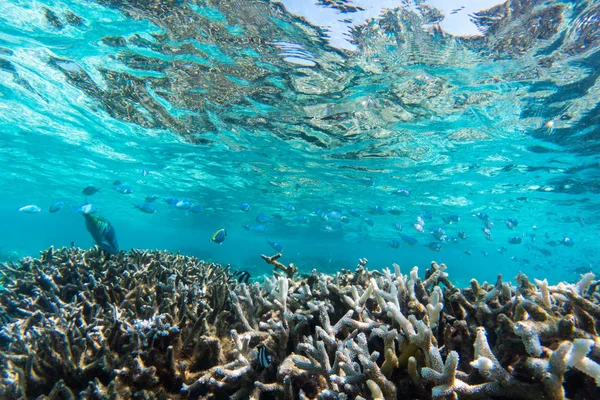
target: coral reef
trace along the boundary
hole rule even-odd
[[[578,283],[550,285],[545,279],[532,282],[523,273],[515,278],[516,286],[499,277],[495,284],[472,282],[469,288],[459,289],[450,282],[445,264],[432,263],[421,280],[416,266],[406,276],[395,263],[392,270],[368,270],[368,261],[362,258],[354,271],[343,270],[333,276],[314,272],[302,276],[292,264],[287,267],[276,260],[282,256],[262,257],[276,269],[272,276],[249,284],[238,282],[228,268],[172,253],[134,251],[109,255],[97,249],[48,249],[37,259],[28,258],[1,267],[0,318],[0,398],[170,399],[183,398],[222,399],[356,399],[437,398],[506,399],[600,399],[600,348],[597,334],[600,323],[600,296],[594,274],[585,274]]]

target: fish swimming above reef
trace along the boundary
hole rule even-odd
[[[395,206],[393,206],[389,208],[388,207],[387,212],[393,215],[400,215],[402,212],[403,211],[399,208]]]
[[[417,240],[410,236],[402,234],[400,234],[401,239],[406,243],[411,246],[415,245],[417,242]]]
[[[61,211],[64,206],[64,201],[57,201],[50,206],[49,211],[51,213],[55,213]]]
[[[98,211],[97,207],[92,204],[88,203],[89,204],[84,204],[79,207],[76,207],[75,212],[78,212],[82,214],[93,214],[97,212]]]
[[[37,213],[41,211],[41,208],[35,205],[25,205],[27,206],[20,207],[18,210],[18,211],[26,213],[31,214]]]
[[[181,200],[176,203],[175,203],[174,207],[181,210],[189,210],[192,206],[192,202],[188,200]]]
[[[224,228],[221,228],[213,234],[212,239],[211,237],[210,241],[215,243],[220,244],[225,240],[226,236],[227,236],[226,231]]]
[[[114,254],[118,252],[118,243],[115,231],[113,227],[107,219],[95,214],[88,214],[84,213],[83,216],[85,220],[86,228],[98,246],[109,253]]]
[[[90,196],[94,194],[100,190],[100,188],[97,188],[93,186],[88,186],[82,190],[82,194],[86,196]]]
[[[267,240],[267,243],[275,250],[280,252],[283,251],[283,247],[280,243]]]
[[[176,198],[172,197],[168,197],[163,200],[167,203],[167,204],[171,206],[174,206],[180,201]]]
[[[294,221],[298,223],[307,224],[309,223],[309,219],[308,216],[302,215],[298,216],[297,215],[294,219]]]
[[[156,212],[157,211],[155,207],[152,204],[148,203],[145,203],[141,204],[134,204],[134,207],[145,213],[151,214]]]
[[[560,241],[560,244],[562,244],[568,247],[572,247],[574,245],[574,241],[570,238],[566,236],[564,236],[563,240]]]
[[[440,243],[438,242],[431,242],[428,244],[424,246],[428,247],[431,251],[438,252],[442,250],[442,247]]]
[[[483,221],[487,221],[489,218],[489,217],[486,213],[478,212],[478,213],[474,215],[479,218],[479,219]]]
[[[239,208],[241,208],[239,209],[245,212],[249,211],[251,208],[251,207],[248,203],[244,203],[242,204],[241,204]]]
[[[387,245],[388,245],[388,247],[396,249],[399,248],[400,244],[399,240],[393,239],[389,241]]]
[[[522,242],[522,238],[517,236],[516,236],[509,238],[508,242],[511,244],[520,244]]]
[[[119,185],[114,188],[117,192],[118,192],[122,194],[132,194],[134,189],[127,185]]]
[[[151,203],[160,198],[161,197],[155,194],[153,195],[149,195],[145,197],[145,202],[147,203]]]
[[[262,213],[258,215],[255,220],[259,223],[262,224],[270,221],[271,219],[267,216],[264,214]]]
[[[244,228],[249,231],[259,232],[263,232],[267,231],[267,226],[263,224],[258,224],[256,225],[245,225]]]

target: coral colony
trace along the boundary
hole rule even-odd
[[[279,255],[263,258],[274,267],[274,274],[261,282],[245,283],[226,267],[175,254],[134,250],[110,255],[98,249],[47,249],[39,259],[28,258],[1,267],[0,394],[1,398],[82,399],[452,399],[600,399],[600,348],[597,331],[600,326],[600,284],[590,272],[574,284],[560,283],[552,287],[545,279],[533,281],[521,273],[513,286],[499,276],[495,284],[472,282],[469,288],[459,289],[450,282],[445,265],[433,262],[421,280],[416,266],[405,276],[396,264],[382,272],[367,269],[367,260],[361,259],[354,272],[344,270],[332,276],[316,272],[301,276],[295,266],[279,263]]]

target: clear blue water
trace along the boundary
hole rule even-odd
[[[472,16],[482,35],[458,38],[436,28],[442,15],[409,2],[351,30],[354,51],[331,46],[327,32],[267,1],[7,1],[0,2],[0,257],[4,260],[35,254],[49,245],[90,247],[94,244],[76,208],[89,200],[115,228],[121,249],[158,248],[191,254],[261,274],[270,270],[259,254],[275,254],[267,240],[281,243],[285,262],[294,262],[302,271],[352,269],[363,256],[372,268],[426,266],[433,260],[446,263],[455,281],[494,280],[499,272],[511,279],[520,271],[552,281],[576,279],[582,271],[598,270],[600,187],[599,5],[592,1],[527,1]],[[165,197],[175,197],[205,207],[201,213],[188,213],[165,204]],[[155,214],[145,214],[133,207],[156,193]],[[248,231],[260,212],[270,217],[266,232]],[[477,213],[486,213],[494,224],[488,241]],[[214,231],[226,227],[227,239],[220,245],[209,242]],[[117,179],[134,188],[132,194],[119,194],[112,185]],[[375,206],[400,209],[400,215],[371,213]],[[17,210],[24,205],[38,205],[43,211],[30,215]],[[60,199],[67,203],[59,213],[48,213],[49,206]],[[87,199],[80,191],[90,184],[101,190]],[[448,239],[438,241],[429,233],[442,226]],[[412,226],[428,212],[423,234]],[[409,247],[398,234],[413,236],[418,244]],[[425,244],[441,243],[441,252],[432,252]],[[443,217],[459,215],[458,223],[446,224]],[[505,220],[515,218],[519,225],[509,230]],[[469,236],[451,243],[459,230]],[[252,205],[247,213],[239,209],[242,202]],[[297,216],[308,216],[308,224],[294,220]],[[522,237],[521,244],[509,244],[512,237]],[[411,196],[393,194],[402,188]],[[565,236],[575,244],[566,247]],[[402,223],[402,233],[392,225]],[[398,239],[398,249],[388,245]],[[338,16],[351,19],[352,12]]]

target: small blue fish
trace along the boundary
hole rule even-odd
[[[503,246],[502,246],[497,249],[498,253],[502,254],[506,252],[508,250]]]
[[[323,219],[326,220],[336,221],[341,219],[342,215],[339,211],[331,211],[323,216]]]
[[[560,244],[562,244],[568,247],[572,247],[574,245],[574,241],[570,238],[566,236],[564,236],[563,240],[560,241]]]
[[[340,222],[344,223],[346,224],[350,222],[350,219],[346,216],[342,215],[341,219],[340,217]]]
[[[116,180],[112,182],[113,186],[119,186],[124,184],[124,181],[120,180]]]
[[[134,207],[145,213],[151,214],[156,212],[157,211],[155,207],[150,203],[144,203],[142,204],[134,204]]]
[[[444,229],[440,228],[438,228],[430,232],[433,237],[440,241],[443,241],[447,238],[446,237]]]
[[[447,217],[453,222],[458,222],[460,221],[460,217],[457,215],[451,215]]]
[[[438,242],[431,242],[428,244],[424,246],[428,247],[431,251],[438,252],[442,250],[442,245]]]
[[[127,185],[119,185],[115,187],[115,189],[116,191],[122,194],[132,194],[134,189]]]
[[[519,225],[518,221],[514,218],[509,218],[507,219],[506,219],[505,223],[509,224],[514,227],[518,226]]]
[[[262,213],[256,217],[256,221],[261,224],[268,222],[271,220],[270,218]]]
[[[433,217],[432,213],[428,211],[425,212],[420,216],[424,219],[431,220]]]
[[[307,224],[309,223],[309,219],[308,216],[300,215],[302,216],[296,216],[294,219],[294,221],[305,224]]]
[[[50,206],[49,211],[50,213],[54,213],[58,212],[62,210],[64,206],[64,201],[57,201]]]
[[[481,251],[482,254],[486,257],[490,256],[488,255],[490,254],[486,251]]]
[[[483,222],[484,226],[488,229],[492,229],[494,227],[494,223],[492,221],[486,220],[484,221]]]
[[[148,171],[144,169],[142,170],[142,174],[144,177],[148,175]]]
[[[257,347],[258,354],[257,355],[257,359],[259,364],[263,369],[267,369],[270,365],[272,361],[271,355],[270,355],[268,350],[265,345],[261,343]]]
[[[189,210],[192,206],[192,205],[191,201],[187,200],[181,200],[174,204],[175,209],[176,208],[182,210]]]
[[[160,198],[161,197],[155,194],[154,195],[150,195],[145,197],[145,202],[147,203],[151,203]]]
[[[395,206],[393,206],[389,208],[386,211],[392,215],[400,215],[402,212],[403,211],[399,208]]]
[[[399,248],[400,244],[399,240],[393,239],[388,242],[388,247],[394,248],[395,249]]]
[[[468,250],[463,253],[469,256],[472,255],[471,251]]]
[[[244,228],[249,231],[259,232],[263,232],[267,231],[267,226],[263,224],[258,224],[256,225],[245,225]]]
[[[381,206],[379,205],[375,205],[377,206],[371,207],[370,212],[372,214],[383,215],[386,213],[385,209]]]
[[[195,205],[191,207],[189,211],[196,214],[201,213],[204,211],[204,207],[201,205]]]
[[[241,204],[239,208],[241,208],[239,209],[245,212],[249,211],[251,208],[251,207],[248,203],[244,203],[242,204]]]
[[[220,244],[224,241],[227,235],[226,234],[226,230],[223,228],[215,232],[210,240],[211,241],[215,243]]]
[[[167,203],[167,204],[171,206],[174,206],[180,201],[176,198],[172,197],[168,197],[163,200]]]
[[[29,214],[39,213],[41,210],[41,208],[35,205],[27,205],[18,209],[18,211]]]
[[[487,221],[489,218],[490,217],[486,214],[481,212],[478,212],[478,213],[474,215],[479,218],[479,219],[483,221]]]
[[[281,252],[283,251],[283,247],[280,243],[276,242],[273,242],[269,240],[267,240],[267,243],[275,250]]]
[[[355,217],[360,217],[360,211],[356,209],[353,208],[348,211],[350,215],[351,215]]]
[[[289,211],[295,211],[295,206],[292,204],[289,203],[283,206],[283,208],[284,210]]]
[[[93,186],[88,186],[82,190],[82,194],[86,196],[90,196],[94,194],[100,190],[100,188],[97,188]]]
[[[88,203],[89,204],[85,204],[77,208],[75,211],[85,215],[88,214],[93,214],[97,212],[98,211],[97,207],[92,204]]]
[[[520,244],[522,242],[522,238],[518,236],[514,236],[514,237],[509,238],[508,242],[511,244]]]
[[[463,231],[458,231],[457,236],[461,239],[465,239],[469,236]]]
[[[505,220],[505,225],[506,225],[508,229],[513,230],[515,226],[514,225],[511,221],[507,220]]]
[[[369,218],[364,218],[365,224],[366,222],[369,226],[373,227],[375,225],[373,220]]]
[[[456,237],[448,237],[447,236],[446,241],[451,243],[456,244],[458,243],[458,238]]]
[[[401,223],[397,222],[393,223],[392,225],[396,230],[401,231],[402,231],[403,228]]]
[[[410,236],[402,234],[400,234],[401,239],[406,243],[411,246],[414,246],[417,242],[417,240]]]
[[[460,217],[456,215],[452,215],[448,216],[442,217],[443,222],[447,224],[451,224],[455,222],[459,222],[460,221]]]

